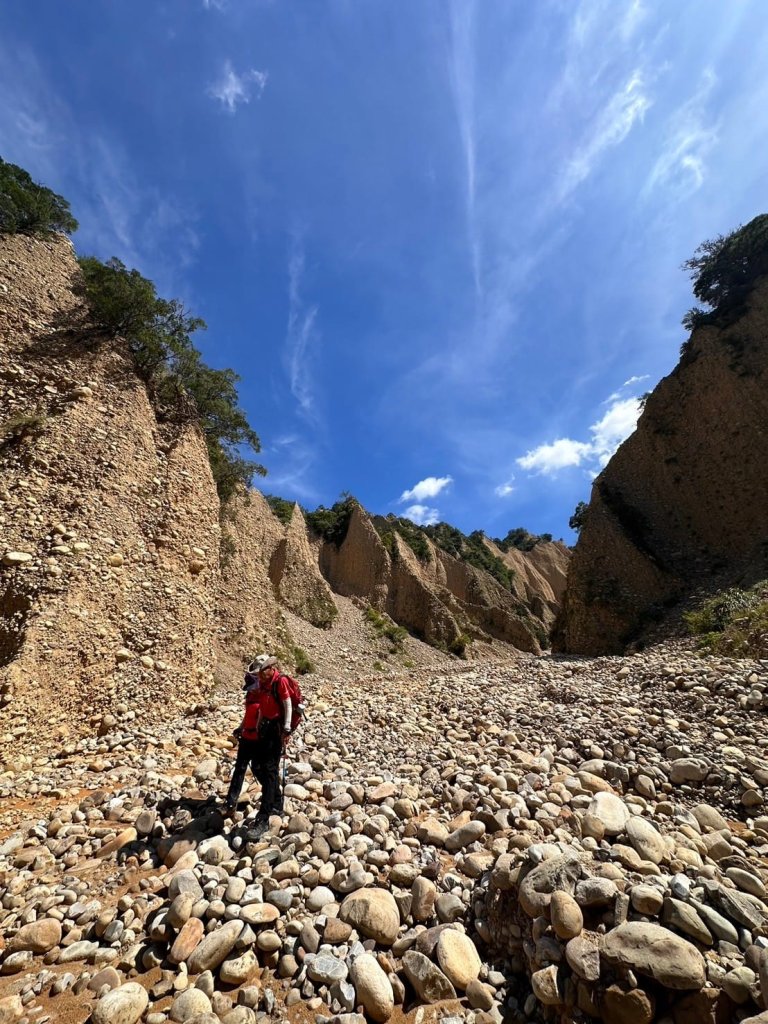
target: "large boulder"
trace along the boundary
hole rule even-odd
[[[129,982],[116,989],[112,990],[101,997],[94,1007],[91,1016],[93,1024],[135,1024],[139,1021],[147,1007],[149,1000],[147,992],[139,983]]]
[[[471,981],[476,980],[479,976],[481,965],[481,959],[473,942],[467,935],[451,928],[441,931],[436,947],[437,957],[440,967],[445,975],[457,989],[465,990]]]
[[[234,947],[243,927],[243,923],[238,920],[232,920],[205,937],[193,951],[187,962],[189,974],[197,974],[207,970],[213,970],[221,964]]]
[[[664,987],[679,990],[699,990],[706,982],[705,961],[700,952],[690,943],[659,925],[637,921],[623,924],[612,930],[606,936],[601,955],[609,964],[628,968],[650,977]]]
[[[400,914],[393,895],[386,889],[366,887],[350,893],[344,900],[339,909],[339,918],[355,928],[365,936],[374,940],[382,945],[391,946],[397,936],[400,925]]]
[[[387,975],[372,954],[366,953],[359,956],[353,961],[351,969],[351,980],[355,987],[357,1002],[362,1004],[368,1017],[380,1024],[388,1020],[394,1010],[394,995],[391,983]]]
[[[22,926],[11,939],[8,944],[8,949],[10,953],[25,950],[29,950],[37,954],[43,954],[54,948],[61,942],[62,934],[62,928],[60,922],[53,918],[45,918]]]
[[[405,973],[415,992],[422,1001],[429,1003],[433,1003],[443,1000],[456,998],[456,992],[452,984],[442,971],[423,954],[410,949],[403,957],[403,965]]]

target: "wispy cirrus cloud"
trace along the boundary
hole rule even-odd
[[[37,179],[65,194],[80,225],[76,238],[78,249],[106,258],[115,256],[155,280],[160,292],[183,292],[184,282],[180,273],[196,260],[200,245],[196,212],[177,197],[138,175],[128,150],[109,128],[99,125],[84,135],[76,113],[54,89],[47,72],[34,53],[22,47],[12,50],[0,44],[0,90],[7,101],[0,106],[0,150],[4,158],[20,164]]]
[[[302,414],[313,422],[316,418],[315,397],[311,368],[312,356],[312,345],[317,343],[320,337],[315,325],[319,307],[304,303],[302,295],[302,284],[305,268],[305,253],[303,239],[300,233],[294,232],[291,237],[288,262],[288,318],[286,334],[285,355],[291,391]]]
[[[691,97],[670,119],[662,151],[653,166],[643,188],[642,195],[646,200],[656,189],[665,188],[677,199],[691,194],[699,189],[704,182],[707,168],[706,161],[719,139],[719,122],[706,110],[717,80],[712,68],[707,68],[703,73],[698,87]]]
[[[450,50],[449,71],[454,100],[465,174],[465,214],[471,265],[475,291],[478,296],[481,290],[480,237],[476,208],[476,123],[474,107],[475,99],[474,38],[474,4],[453,2],[450,7]]]
[[[320,493],[312,481],[313,470],[317,463],[317,448],[301,432],[290,432],[273,438],[265,445],[262,455],[264,461],[269,467],[266,490],[280,494],[287,493],[309,504],[319,502]]]
[[[236,72],[231,61],[226,59],[219,78],[208,86],[207,94],[221,103],[228,113],[234,114],[239,105],[249,103],[253,96],[259,99],[263,93],[267,83],[268,77],[268,72],[254,69],[248,69],[240,73]]]
[[[556,186],[556,202],[560,204],[569,198],[576,188],[590,176],[607,150],[617,146],[626,139],[635,124],[642,121],[652,102],[641,69],[636,69],[629,78],[610,98],[604,107],[598,114],[576,151],[569,160]]]

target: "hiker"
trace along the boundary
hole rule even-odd
[[[279,761],[292,730],[295,714],[290,694],[289,680],[278,671],[276,658],[262,653],[249,666],[245,678],[245,714],[240,727],[233,732],[238,738],[237,756],[226,800],[226,809],[229,814],[235,810],[249,763],[262,789],[261,804],[256,819],[256,823],[265,823],[272,813],[282,814],[282,795],[279,782]]]

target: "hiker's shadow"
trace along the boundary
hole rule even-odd
[[[182,796],[175,798],[165,798],[156,804],[157,822],[151,833],[124,847],[122,851],[124,856],[138,856],[140,861],[148,852],[155,866],[163,864],[170,867],[187,851],[196,848],[203,840],[225,833],[226,820],[213,797],[200,797]],[[158,828],[158,822],[162,822],[162,827]]]

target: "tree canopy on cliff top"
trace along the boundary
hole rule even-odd
[[[690,309],[682,321],[688,330],[703,323],[711,323],[740,309],[745,299],[758,277],[768,274],[768,214],[762,214],[727,235],[720,235],[701,244],[682,267],[690,272],[695,297],[711,308],[707,311],[698,308]]]
[[[115,258],[105,263],[93,257],[82,257],[79,261],[85,281],[85,290],[95,321],[102,330],[125,339],[131,352],[137,371],[147,384],[159,413],[165,419],[197,419],[205,439],[212,472],[221,501],[227,502],[239,484],[249,485],[255,473],[262,475],[266,472],[262,466],[243,457],[239,450],[243,446],[258,454],[261,442],[239,405],[237,390],[238,375],[231,369],[214,369],[206,364],[191,339],[193,333],[207,326],[202,319],[189,315],[180,302],[159,297],[153,283]]]
[[[18,233],[48,235],[57,231],[71,233],[77,230],[78,223],[71,213],[68,201],[51,190],[33,181],[29,173],[17,165],[7,162],[0,158],[0,233]]]
[[[103,332],[126,340],[137,372],[147,385],[159,416],[167,420],[196,420],[203,432],[212,473],[221,502],[226,502],[240,485],[249,485],[255,474],[263,475],[267,470],[240,454],[244,448],[258,454],[261,443],[239,404],[237,388],[238,376],[232,369],[215,369],[207,365],[192,341],[192,334],[206,327],[204,320],[190,315],[178,300],[159,298],[154,283],[114,258],[105,263],[94,257],[79,257],[86,294],[94,321]],[[35,181],[24,169],[0,159],[0,233],[46,236],[58,231],[69,233],[76,231],[79,224],[71,214],[68,201]]]

